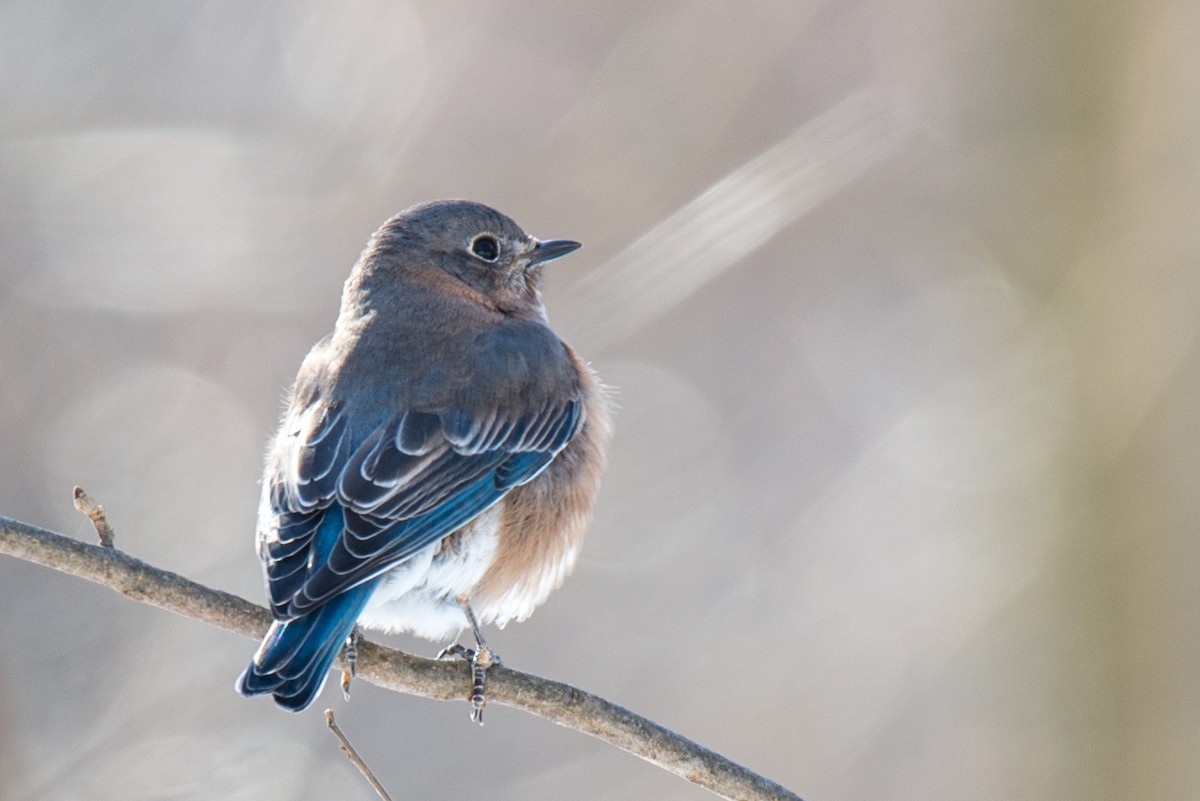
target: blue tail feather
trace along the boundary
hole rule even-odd
[[[329,670],[375,588],[377,580],[372,580],[342,592],[309,613],[291,620],[273,622],[251,663],[238,678],[235,687],[244,696],[272,693],[279,706],[298,712],[310,705],[322,688]],[[343,529],[344,519],[339,507],[334,505],[326,511],[314,536],[315,561],[323,563]]]
[[[253,661],[238,678],[236,689],[244,696],[272,693],[279,705],[294,711],[301,711],[312,703],[322,688],[329,670],[366,604],[376,584],[372,581],[348,590],[309,614],[287,622],[275,621]]]

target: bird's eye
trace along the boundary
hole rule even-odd
[[[474,239],[471,244],[471,249],[472,253],[481,259],[488,262],[495,262],[498,258],[500,249],[498,241],[494,236],[487,234],[481,234]]]

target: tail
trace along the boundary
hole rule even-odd
[[[370,581],[343,592],[312,612],[294,620],[273,622],[251,663],[238,678],[235,687],[244,697],[272,693],[278,706],[298,713],[308,707],[323,688],[329,669],[354,626],[375,587],[375,581]]]

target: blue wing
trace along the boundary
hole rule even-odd
[[[578,397],[514,415],[498,411],[472,415],[460,409],[439,413],[406,410],[376,429],[353,449],[348,436],[352,423],[338,407],[329,407],[307,441],[296,452],[294,477],[283,472],[272,487],[271,504],[278,521],[274,534],[265,538],[264,549],[270,597],[275,617],[285,620],[303,616],[458,529],[504,496],[509,490],[534,478],[566,445],[582,425],[582,407]],[[317,534],[327,510],[336,505],[344,514],[344,529],[327,549],[316,548]]]

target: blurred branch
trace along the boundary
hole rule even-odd
[[[912,129],[909,121],[888,92],[869,85],[844,97],[839,103],[801,125],[783,139],[717,181],[620,252],[582,278],[567,307],[556,306],[556,316],[572,321],[589,338],[589,352],[617,341],[665,313],[842,190],[893,154]]]
[[[324,713],[327,726],[339,742],[339,746],[342,751],[375,791],[382,801],[392,801],[390,796],[366,763],[358,753],[335,720],[332,710],[326,709]]]
[[[787,789],[655,723],[617,705],[565,684],[499,666],[488,671],[488,700],[534,714],[568,728],[590,734],[728,799],[801,799]],[[181,614],[254,639],[261,638],[272,620],[268,611],[237,596],[209,588],[174,573],[156,568],[113,548],[91,545],[0,515],[0,552],[104,585],[136,601]],[[357,676],[381,687],[437,700],[467,700],[471,687],[470,667],[461,661],[440,661],[420,658],[364,640],[358,645]]]

